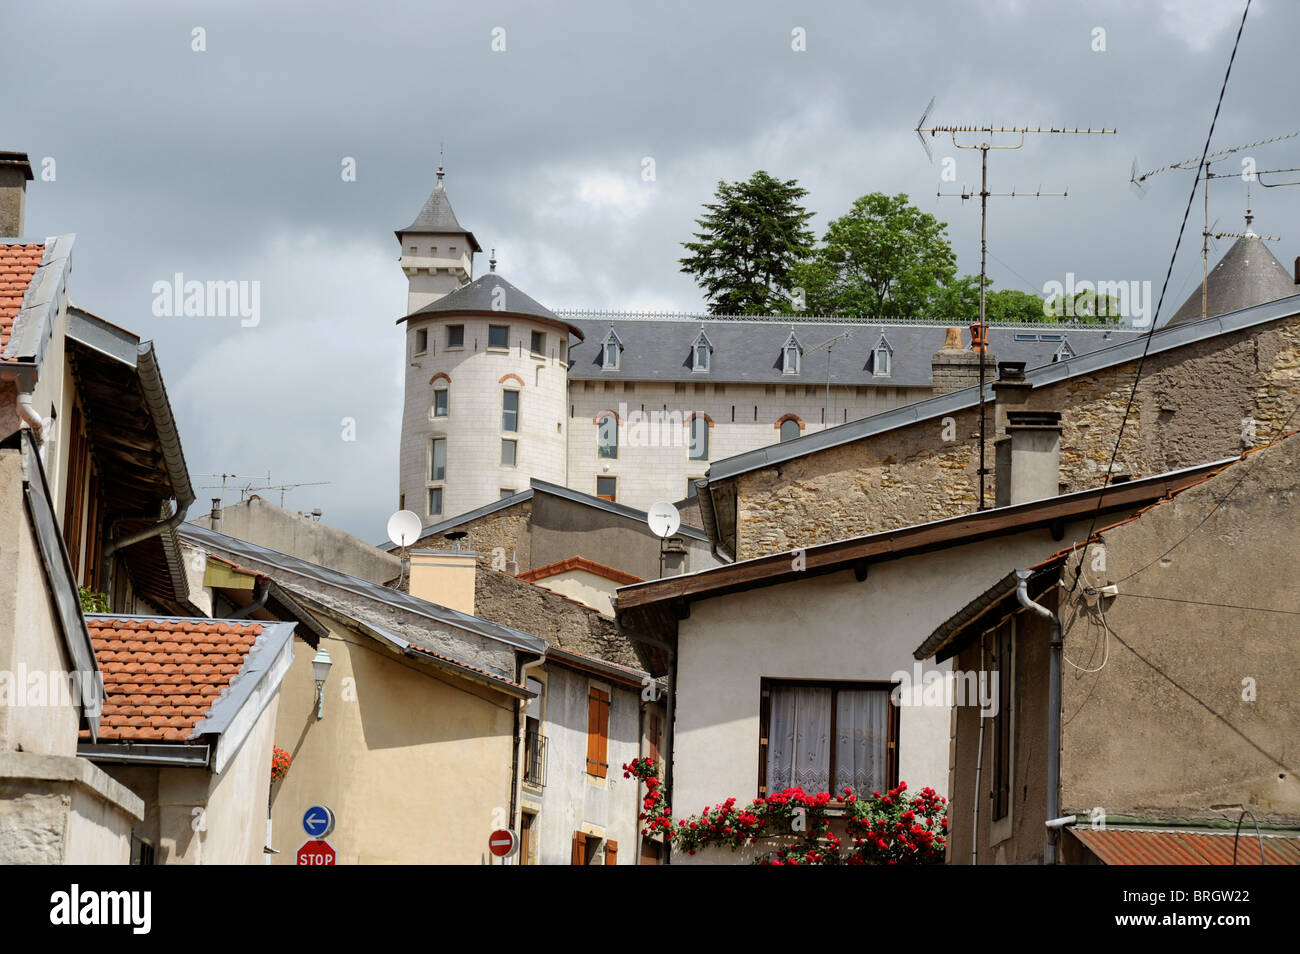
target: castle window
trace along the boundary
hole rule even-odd
[[[444,417],[448,416],[449,408],[449,389],[441,388],[434,391],[433,409],[434,417]]]
[[[427,352],[428,338],[428,333],[427,329],[420,329],[415,332],[415,341],[414,354],[423,354]]]
[[[456,324],[446,326],[447,336],[447,349],[456,349],[463,348],[464,342],[464,324]]]
[[[509,326],[493,325],[489,325],[488,349],[508,349]]]
[[[782,367],[784,374],[798,374],[800,370],[800,357],[802,349],[792,332],[783,346]]]
[[[440,481],[445,479],[446,471],[446,439],[438,438],[432,441],[430,460],[430,481]]]
[[[1054,363],[1074,357],[1075,355],[1067,340],[1063,338],[1059,347],[1054,353],[1052,357],[1052,362]]]
[[[503,439],[501,443],[501,466],[505,466],[512,467],[516,466],[517,452],[517,441],[508,439]]]
[[[504,390],[503,397],[502,430],[508,432],[518,432],[519,412],[519,391]]]
[[[596,481],[596,495],[602,499],[612,502],[616,501],[616,478],[608,476],[597,476]]]
[[[598,419],[598,457],[604,459],[618,459],[618,417],[612,413],[607,413]]]
[[[696,372],[707,372],[710,368],[710,356],[713,349],[711,342],[702,330],[693,343],[692,348],[692,370]]]
[[[892,347],[882,334],[873,351],[872,372],[875,377],[891,376],[891,369]]]
[[[537,356],[544,356],[546,348],[546,336],[544,332],[531,331],[530,354]]]
[[[440,487],[428,488],[428,516],[441,516],[443,508],[443,488]]]
[[[799,437],[801,429],[799,420],[793,416],[789,416],[780,423],[780,442],[785,442]]]

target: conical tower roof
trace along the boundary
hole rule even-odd
[[[472,251],[477,252],[483,251],[471,231],[463,228],[459,223],[448,199],[443,182],[444,172],[440,164],[437,173],[437,182],[432,193],[411,225],[395,232],[400,240],[403,235],[411,233],[436,234],[461,234],[466,236]]]
[[[490,272],[423,307],[399,320],[399,324],[407,319],[435,314],[484,314],[493,316],[518,315],[548,321],[566,329],[581,341],[584,336],[580,328],[562,319],[495,272]]]
[[[1247,232],[1236,241],[1209,274],[1206,284],[1206,307],[1204,317],[1219,316],[1300,293],[1300,289],[1286,269],[1273,255],[1264,242],[1250,228],[1251,216],[1247,215]],[[1202,320],[1202,289],[1199,282],[1194,290],[1164,327]]]

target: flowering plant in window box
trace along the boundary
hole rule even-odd
[[[647,790],[640,815],[645,836],[660,833],[678,849],[692,854],[704,847],[725,846],[736,850],[764,839],[774,842],[774,847],[755,863],[793,865],[879,864],[888,865],[936,864],[944,861],[947,833],[946,800],[928,787],[909,799],[905,781],[885,793],[874,791],[868,799],[847,787],[834,802],[828,792],[809,794],[800,787],[788,788],[738,807],[734,796],[695,815],[675,821],[662,793],[657,764],[647,757],[623,765],[624,776],[640,778]],[[830,816],[842,814],[851,845],[845,853],[840,839],[830,828]]]
[[[290,754],[285,750],[277,746],[273,746],[273,751],[271,769],[271,780],[273,783],[282,779],[286,776],[292,761]]]

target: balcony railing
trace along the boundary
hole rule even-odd
[[[526,732],[525,741],[524,780],[541,788],[545,784],[546,751],[547,739],[538,729],[530,728]]]

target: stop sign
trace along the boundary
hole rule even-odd
[[[297,851],[296,860],[296,865],[334,865],[336,861],[336,854],[334,849],[327,841],[311,839],[305,842]]]
[[[512,855],[516,849],[517,839],[512,831],[505,829],[499,829],[492,832],[489,839],[489,848],[492,854],[498,857],[506,857]]]

